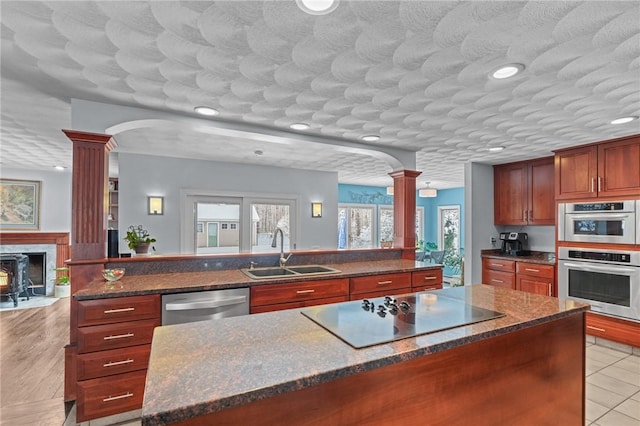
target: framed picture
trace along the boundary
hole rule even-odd
[[[40,195],[41,181],[36,181],[18,180],[0,179],[0,229],[31,230],[38,230],[40,223]]]

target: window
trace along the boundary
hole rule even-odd
[[[253,221],[255,233],[252,237],[252,251],[258,251],[262,252],[269,251],[280,251],[279,238],[278,236],[276,247],[272,247],[272,238],[274,233],[279,227],[283,232],[283,244],[284,250],[290,250],[291,246],[291,217],[292,205],[288,203],[256,203],[252,205],[252,211],[255,215]]]
[[[237,229],[237,225],[236,223],[232,223],[231,225],[230,223],[230,228],[231,230],[235,230]]]
[[[374,247],[375,227],[375,205],[340,205],[338,213],[338,248],[370,248]]]
[[[227,223],[223,223],[222,225],[221,223],[221,229],[225,230],[228,229],[228,225]]]
[[[438,206],[438,248],[445,251],[452,250],[457,252],[460,246],[460,205],[453,205],[449,206]]]
[[[389,206],[379,206],[379,235],[378,233],[379,242],[386,241],[393,241],[394,233],[394,214],[393,207]],[[424,239],[424,206],[416,206],[416,221],[415,225],[416,235],[416,242]]]

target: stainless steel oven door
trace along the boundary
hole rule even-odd
[[[636,215],[633,211],[626,213],[566,213],[563,231],[565,235],[565,241],[602,243],[636,244]]]
[[[614,315],[635,320],[640,320],[640,267],[584,261],[559,260],[559,297],[589,303],[593,311]]]

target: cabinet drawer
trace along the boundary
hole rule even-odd
[[[554,266],[531,263],[520,262],[516,262],[516,273],[518,274],[529,275],[543,278],[554,279],[555,271]]]
[[[153,329],[160,325],[160,319],[136,321],[121,323],[78,328],[78,353],[85,353],[152,343]]]
[[[137,296],[108,299],[89,300],[78,301],[78,327],[83,326],[105,324],[145,319],[160,318],[160,295],[151,295],[149,296]]]
[[[151,346],[150,344],[138,346],[109,350],[78,355],[77,374],[78,380],[84,380],[118,374],[147,369]]]
[[[483,283],[485,284],[508,288],[515,289],[515,273],[504,272],[485,269],[483,272]]]
[[[251,314],[275,311],[298,308],[313,306],[318,305],[336,303],[348,301],[349,299],[347,295],[335,297],[310,300],[307,300],[269,305],[256,306],[251,308]]]
[[[142,408],[143,394],[146,376],[146,370],[135,372],[88,380],[78,382],[77,387],[77,422],[83,422],[88,420]]]
[[[483,258],[483,268],[488,269],[506,272],[515,272],[515,266],[516,262],[512,260],[508,260],[489,258]]]
[[[350,296],[350,300],[356,300],[369,299],[387,296],[391,296],[403,294],[412,293],[411,287],[402,287],[400,288],[392,289],[375,291],[357,294],[353,294]]]
[[[402,288],[411,287],[412,280],[410,272],[408,273],[387,274],[363,277],[352,278],[350,283],[351,287],[351,294],[355,294],[379,291],[387,291]]]
[[[440,284],[427,285],[413,286],[411,289],[412,292],[420,292],[425,291],[442,289],[443,287],[442,283],[438,283]]]
[[[443,274],[442,272],[442,268],[438,269],[429,270],[421,271],[416,271],[412,273],[412,287],[421,286],[431,286],[439,284],[441,288]]]
[[[588,312],[586,314],[586,333],[592,335],[614,341],[634,346],[640,346],[640,323],[633,322]]]
[[[256,306],[271,305],[279,303],[295,302],[300,301],[318,299],[329,297],[348,296],[349,288],[349,278],[317,281],[298,282],[287,284],[277,284],[252,287],[250,300],[252,307]]]

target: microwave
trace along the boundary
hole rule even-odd
[[[575,242],[596,243],[640,244],[640,200],[624,200],[622,201],[594,202],[574,203],[558,203],[558,240]]]

